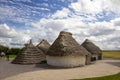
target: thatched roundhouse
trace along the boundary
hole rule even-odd
[[[82,66],[86,64],[89,64],[90,62],[90,53],[84,48],[78,44],[76,40],[72,37],[72,33],[68,32],[65,32],[61,31],[58,37],[50,47],[46,54],[47,56],[46,55],[47,62],[49,65],[61,67],[73,67]]]
[[[18,54],[14,60],[13,59],[12,63],[17,64],[31,64],[40,63],[45,60],[45,54],[43,52],[33,45],[31,39],[30,42],[25,48],[26,49],[22,51],[24,52]]]
[[[97,46],[89,40],[87,38],[81,45],[88,50],[91,54],[91,60],[93,61],[97,60],[101,60],[102,58],[102,50]]]
[[[50,46],[50,45],[47,40],[43,39],[42,40],[37,46],[38,48],[44,52],[45,55],[48,50]]]

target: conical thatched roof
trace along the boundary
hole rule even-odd
[[[90,41],[91,40],[86,39],[81,45],[85,48],[92,54],[102,54],[102,52],[100,48]]]
[[[68,32],[61,31],[58,37],[50,47],[47,53],[47,55],[54,56],[63,56],[74,55],[72,56],[81,55],[88,55],[89,53],[86,49],[79,45],[77,41],[72,37],[72,33]]]
[[[50,45],[47,40],[44,39],[36,46],[45,53],[47,52],[50,46]]]
[[[12,63],[19,64],[29,64],[40,63],[40,62],[45,60],[45,56],[43,52],[33,45],[31,39],[29,44],[28,44],[23,52],[18,54],[16,58],[12,61]]]

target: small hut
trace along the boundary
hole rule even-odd
[[[102,59],[102,50],[97,46],[89,40],[87,38],[82,44],[82,46],[88,50],[91,54],[91,61],[100,60]]]
[[[50,45],[47,40],[43,39],[37,46],[38,48],[44,52],[45,55],[48,50],[50,46]]]
[[[45,60],[45,54],[43,52],[33,45],[31,40],[30,39],[30,43],[26,45],[26,46],[22,53],[19,53],[16,57],[12,62],[12,63],[17,64],[31,64],[40,63]]]
[[[61,31],[58,37],[50,47],[46,54],[47,55],[46,57],[48,65],[56,66],[61,67],[73,67],[82,66],[86,64],[89,64],[90,62],[90,53],[84,48],[78,44],[76,40],[72,37],[72,33],[68,32]]]

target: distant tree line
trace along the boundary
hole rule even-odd
[[[7,52],[11,55],[17,55],[17,54],[22,52],[25,48],[26,47],[22,48],[12,48],[8,49],[10,48],[2,45],[0,45],[0,53],[3,52],[7,53],[5,52]]]
[[[0,52],[6,52],[10,49],[8,47],[1,45],[0,46]]]

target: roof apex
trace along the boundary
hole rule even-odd
[[[53,56],[69,56],[67,55],[77,56],[80,55],[78,56],[83,55],[87,55],[90,53],[85,49],[72,37],[72,33],[68,32],[61,31],[58,37],[50,47],[47,52],[46,55]]]
[[[32,39],[30,39],[30,41],[28,45],[26,46],[29,47],[34,46],[32,42]]]
[[[69,32],[61,31],[59,35],[71,35],[72,37],[72,33]]]
[[[32,40],[31,38],[29,44],[32,44]]]
[[[85,42],[92,42],[88,39],[86,39]]]

